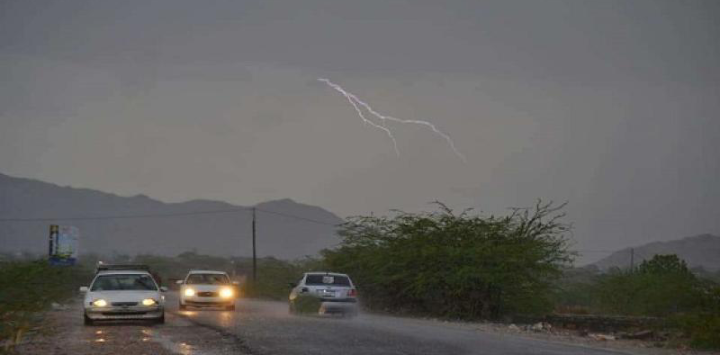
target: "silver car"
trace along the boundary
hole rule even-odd
[[[346,316],[354,316],[358,314],[357,297],[357,291],[352,281],[348,275],[344,274],[328,272],[309,272],[304,274],[297,284],[291,284],[293,288],[289,296],[290,312],[295,314],[298,311],[297,304],[300,298],[307,296],[317,298],[320,302],[318,314],[340,314]]]

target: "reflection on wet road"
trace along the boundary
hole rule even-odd
[[[479,331],[470,327],[423,320],[371,315],[361,315],[355,319],[344,319],[327,317],[289,316],[286,303],[251,300],[238,300],[236,312],[208,309],[179,311],[173,305],[178,303],[172,294],[168,296],[169,311],[197,325],[235,336],[248,352],[260,354],[341,354],[345,355],[362,354],[584,354],[597,355],[619,354],[612,351],[555,343],[505,334]]]
[[[94,326],[84,326],[80,300],[63,310],[49,313],[46,319],[46,327],[54,330],[44,335],[38,335],[18,348],[17,354],[130,355],[201,355],[250,354],[259,355],[330,354],[334,355],[377,354],[534,354],[560,355],[569,354],[609,355],[617,352],[575,345],[561,344],[502,332],[479,329],[478,325],[362,314],[354,319],[289,315],[287,303],[250,300],[238,300],[236,312],[214,309],[178,311],[176,294],[169,292],[165,325],[155,325],[144,322],[122,322],[100,323]],[[635,353],[656,354],[658,349],[634,350]]]

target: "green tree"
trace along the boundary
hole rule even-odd
[[[675,255],[655,255],[652,259],[644,261],[636,270],[624,270],[616,269],[603,276],[599,283],[599,290],[602,309],[612,313],[636,315],[664,316],[693,310],[700,307],[702,288],[700,282],[688,268],[685,262]]]
[[[652,259],[643,261],[637,270],[643,274],[649,274],[662,276],[671,275],[679,275],[694,278],[694,276],[688,268],[686,262],[674,254],[668,255],[655,255]]]
[[[560,267],[571,260],[564,234],[570,227],[560,222],[563,206],[539,203],[534,208],[513,209],[509,215],[485,217],[470,215],[468,210],[458,214],[438,202],[440,211],[431,213],[400,213],[393,218],[364,216],[350,218],[340,231],[343,241],[340,248],[322,251],[326,262],[331,269],[349,273],[356,282],[366,306],[382,309],[402,310],[463,318],[489,318],[512,312],[540,312],[551,308],[550,296],[551,281],[560,274]]]

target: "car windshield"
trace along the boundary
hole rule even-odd
[[[91,288],[91,291],[116,291],[120,290],[137,291],[146,290],[153,291],[157,291],[157,286],[150,275],[144,274],[114,274],[110,275],[101,275],[96,278]]]
[[[350,281],[348,277],[344,276],[340,276],[319,274],[310,274],[312,275],[307,275],[305,283],[307,285],[327,285],[346,286],[350,286]]]
[[[226,274],[190,274],[187,279],[186,284],[197,284],[218,285],[222,285],[229,284],[229,280]]]

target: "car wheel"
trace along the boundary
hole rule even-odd
[[[236,308],[234,304],[232,305],[226,306],[226,310],[231,311],[235,311]]]
[[[179,300],[179,310],[186,310],[187,308],[187,306],[182,304],[181,300],[180,302]]]
[[[160,317],[155,320],[155,324],[164,324],[165,322],[165,318],[164,311],[161,317]]]
[[[84,325],[86,326],[90,326],[94,325],[94,321],[85,314],[84,315]]]

